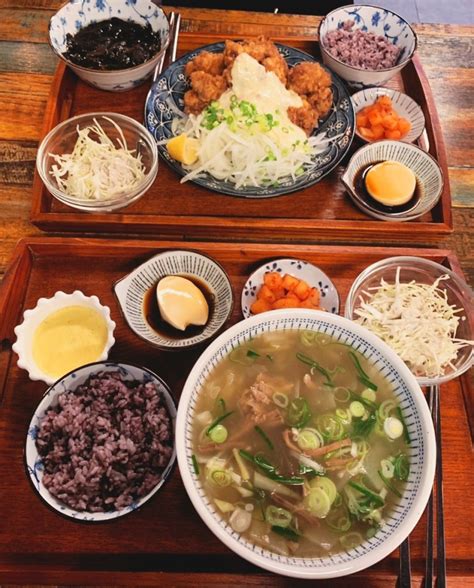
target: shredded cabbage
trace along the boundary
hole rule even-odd
[[[113,120],[104,116],[103,118],[112,124],[117,130],[120,136],[117,138],[118,148],[108,136],[95,118],[94,124],[81,129],[77,127],[78,137],[72,153],[60,155],[50,154],[58,165],[53,165],[50,173],[55,179],[60,189],[68,195],[81,200],[100,201],[105,201],[131,191],[137,187],[145,176],[145,167],[141,160],[141,154],[136,154],[135,150],[129,150],[122,130]]]
[[[432,285],[419,283],[412,281],[408,283],[400,283],[400,268],[397,268],[395,283],[391,284],[382,279],[379,286],[371,288],[361,296],[360,305],[354,312],[358,317],[356,321],[375,333],[391,346],[404,361],[416,376],[427,377],[436,377],[444,375],[448,367],[455,368],[454,362],[461,348],[474,345],[473,341],[462,340],[455,337],[458,326],[461,319],[458,315],[462,310],[448,303],[446,291],[439,287],[440,282],[450,279],[448,275],[441,276]]]

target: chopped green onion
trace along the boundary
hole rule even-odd
[[[343,403],[347,402],[350,398],[351,397],[351,393],[349,389],[345,387],[338,387],[334,389],[334,398],[336,402]]]
[[[410,469],[408,457],[402,453],[398,455],[393,459],[394,469],[394,477],[401,481],[405,481],[409,478]]]
[[[210,437],[210,434],[214,428],[218,425],[225,419],[235,412],[234,411],[230,411],[217,418],[208,428],[206,432],[206,435]]]
[[[369,436],[375,426],[377,421],[375,415],[372,413],[370,413],[366,420],[360,419],[353,419],[352,424],[352,428],[351,437],[360,438],[364,438]]]
[[[391,440],[397,439],[403,435],[404,431],[404,427],[402,422],[398,418],[394,417],[388,417],[384,422],[384,431],[387,437]]]
[[[373,492],[361,484],[355,482],[351,480],[347,484],[365,496],[370,499],[373,504],[378,507],[384,506],[384,502],[383,498],[379,495]]]
[[[281,392],[275,392],[272,397],[273,401],[277,406],[281,408],[285,408],[288,406],[289,400],[287,395]]]
[[[363,539],[359,532],[352,532],[340,537],[340,542],[344,549],[348,550],[347,551],[356,547],[362,543]]]
[[[367,388],[361,392],[361,397],[364,399],[370,402],[374,403],[376,400],[376,395],[375,391],[369,388]]]
[[[226,404],[224,399],[223,398],[219,398],[218,401],[218,403],[223,413],[227,412],[226,411]]]
[[[224,470],[214,470],[211,474],[211,479],[214,484],[219,487],[225,487],[230,485],[232,481],[232,477],[231,477],[230,473]]]
[[[296,355],[298,360],[306,364],[320,372],[326,379],[326,385],[330,387],[334,387],[331,376],[328,370],[322,367],[321,365],[311,358],[299,352]]]
[[[315,449],[319,448],[322,444],[322,440],[318,437],[318,432],[312,429],[306,428],[298,433],[297,442],[298,445],[302,450]]]
[[[322,518],[326,517],[330,510],[331,506],[330,499],[328,495],[323,489],[319,487],[315,487],[310,490],[308,494],[304,497],[303,502],[305,507],[310,513],[318,518]]]
[[[387,459],[382,459],[380,463],[381,467],[381,471],[385,479],[390,479],[394,477],[394,465],[392,461]]]
[[[401,498],[402,494],[393,486],[387,477],[385,477],[381,470],[378,470],[379,477],[380,477],[387,488],[398,497]]]
[[[332,505],[337,495],[337,490],[335,485],[333,481],[329,478],[325,476],[320,477],[316,478],[310,482],[310,488],[318,488],[325,492],[329,499],[331,505]]]
[[[325,441],[334,441],[342,439],[345,435],[345,431],[344,426],[342,422],[336,415],[330,414],[325,414],[317,416],[316,423],[318,428]]]
[[[211,430],[208,435],[213,442],[218,444],[222,444],[227,440],[228,436],[228,432],[225,426],[221,424],[216,424]]]
[[[193,468],[196,475],[199,476],[200,472],[200,470],[198,462],[196,456],[193,454],[191,458],[192,460]]]
[[[349,408],[352,415],[357,418],[361,418],[365,413],[365,408],[361,402],[357,401],[352,401],[350,404]]]
[[[309,408],[309,405],[306,399],[302,397],[298,397],[291,400],[288,407],[287,416],[287,421],[288,425],[292,427],[301,428],[305,426],[311,418],[312,414]]]
[[[274,446],[272,442],[266,433],[257,425],[254,427],[256,431],[263,439],[271,450],[275,449],[274,448]]]
[[[261,455],[254,456],[248,452],[241,449],[239,452],[240,456],[257,466],[269,479],[288,485],[300,485],[304,484],[304,478],[295,476],[283,476],[277,473],[276,467],[273,465]]]
[[[272,525],[271,530],[276,533],[282,536],[291,541],[297,542],[299,540],[300,536],[296,531],[287,527],[283,527],[276,525]]]
[[[261,356],[260,355],[260,354],[255,351],[251,349],[248,349],[247,352],[247,357],[255,359]]]
[[[275,525],[280,527],[287,528],[290,524],[293,518],[291,513],[287,510],[283,508],[277,507],[273,505],[269,505],[266,509],[265,514],[265,520],[272,525]]]
[[[353,351],[349,351],[349,355],[351,358],[355,366],[358,373],[358,378],[360,382],[370,389],[376,391],[378,390],[378,387],[370,380],[368,375],[366,374],[361,365],[359,360],[356,355]]]

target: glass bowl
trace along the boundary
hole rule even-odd
[[[397,268],[400,268],[400,281],[405,283],[414,280],[420,283],[431,284],[440,276],[448,275],[449,279],[440,282],[439,288],[445,291],[448,303],[461,310],[458,316],[462,317],[457,329],[456,338],[470,341],[474,341],[474,317],[472,312],[474,300],[473,293],[470,287],[452,271],[441,265],[430,260],[408,256],[398,256],[382,260],[366,268],[356,279],[352,285],[346,301],[345,310],[345,317],[353,320],[357,318],[355,312],[364,298],[364,294],[371,288],[379,286],[382,279],[388,282],[395,282]],[[452,366],[445,367],[445,373],[437,377],[429,377],[417,376],[418,383],[423,386],[438,385],[457,377],[469,369],[474,360],[474,347],[467,345],[459,350],[458,354]]]
[[[51,195],[63,203],[74,208],[88,212],[104,212],[113,211],[127,206],[141,198],[150,187],[155,179],[158,171],[158,153],[156,143],[147,129],[141,124],[132,118],[119,114],[107,112],[96,112],[76,116],[66,120],[59,124],[49,132],[43,140],[39,148],[37,158],[37,170],[43,182]],[[110,139],[117,145],[117,141],[120,137],[120,133],[111,121],[120,127],[128,149],[132,150],[141,155],[141,160],[145,169],[145,175],[138,185],[132,190],[124,190],[110,199],[104,200],[90,200],[80,199],[64,192],[50,173],[55,162],[53,155],[62,155],[73,152],[78,136],[78,130],[94,124],[95,119]]]

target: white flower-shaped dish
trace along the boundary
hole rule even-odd
[[[336,287],[330,279],[322,270],[308,262],[303,260],[288,258],[283,258],[277,260],[271,261],[263,265],[253,272],[246,282],[242,291],[241,300],[241,308],[244,318],[248,318],[252,315],[250,308],[253,303],[256,299],[258,291],[263,284],[264,276],[266,272],[279,272],[282,276],[287,273],[297,278],[305,281],[312,287],[317,287],[321,293],[320,305],[323,310],[336,314],[339,312],[339,296]]]
[[[74,390],[85,382],[90,376],[99,372],[119,372],[124,381],[137,381],[141,383],[153,382],[162,397],[172,423],[173,433],[175,429],[176,413],[176,407],[169,388],[165,382],[153,372],[146,368],[122,363],[104,362],[99,362],[80,367],[64,376],[48,389],[36,409],[29,426],[25,449],[25,458],[27,472],[34,487],[40,496],[48,505],[61,514],[79,521],[98,522],[119,518],[136,510],[148,501],[163,485],[171,471],[176,459],[176,450],[175,445],[169,462],[162,473],[159,482],[149,493],[125,508],[107,512],[95,512],[78,511],[69,507],[52,495],[42,482],[43,476],[43,463],[36,446],[36,440],[41,422],[49,408],[58,405],[58,395],[68,390]]]
[[[231,283],[224,269],[214,260],[202,254],[189,250],[171,250],[159,254],[146,261],[132,272],[114,284],[114,291],[126,321],[134,333],[149,343],[161,349],[172,350],[179,350],[192,347],[203,343],[218,333],[222,328],[231,315],[233,307],[233,295]],[[160,279],[170,275],[180,275],[184,277],[196,278],[205,283],[213,299],[208,321],[203,330],[194,336],[178,338],[169,337],[164,333],[159,333],[150,326],[145,317],[144,306],[144,299],[147,292],[158,283]]]
[[[210,530],[228,547],[245,559],[267,570],[288,576],[307,579],[323,579],[343,576],[354,573],[373,565],[388,555],[401,544],[413,529],[423,512],[432,489],[436,458],[436,444],[432,419],[424,396],[415,378],[404,363],[389,346],[368,330],[345,318],[325,312],[302,309],[269,311],[240,322],[226,331],[207,348],[196,362],[185,384],[179,403],[176,430],[178,464],[185,488],[196,510]],[[340,342],[355,347],[370,363],[375,364],[390,381],[410,434],[410,474],[400,502],[374,536],[355,548],[328,557],[295,557],[281,555],[254,544],[233,530],[209,498],[193,466],[193,432],[197,402],[207,378],[225,356],[238,346],[264,333],[285,331],[286,330],[307,330],[328,333]]]
[[[368,88],[355,93],[351,97],[356,114],[366,107],[373,105],[379,96],[388,96],[391,100],[394,109],[399,116],[409,121],[411,125],[410,131],[400,140],[407,143],[414,143],[421,135],[425,127],[425,118],[421,107],[410,97],[398,91],[387,88]],[[356,134],[363,142],[369,142],[359,132],[356,123]]]
[[[50,386],[58,379],[45,373],[39,368],[34,360],[32,346],[34,332],[43,320],[52,313],[62,308],[70,306],[83,306],[95,309],[102,315],[107,326],[108,336],[103,352],[96,360],[101,361],[107,359],[109,352],[115,341],[113,334],[116,324],[111,318],[109,307],[102,305],[96,296],[86,296],[78,289],[71,294],[67,294],[61,291],[56,292],[52,298],[40,298],[35,307],[24,312],[22,323],[14,329],[17,339],[11,348],[18,356],[18,366],[27,371],[31,380],[36,381],[43,381]]]

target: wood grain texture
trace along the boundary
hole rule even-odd
[[[30,417],[46,386],[42,383],[29,381],[25,372],[17,367],[7,344],[14,339],[13,330],[25,309],[34,306],[39,295],[49,296],[59,289],[69,291],[80,283],[83,293],[98,295],[103,304],[107,304],[117,325],[112,359],[139,363],[155,370],[170,384],[174,396],[178,399],[185,377],[200,351],[172,355],[153,349],[134,335],[124,322],[110,285],[153,254],[174,246],[174,242],[108,240],[41,237],[24,241],[19,245],[10,270],[0,289],[0,314],[5,318],[0,332],[3,348],[0,352],[0,367],[6,366],[4,378],[0,380],[0,470],[6,473],[0,478],[3,524],[0,528],[0,582],[57,582],[60,574],[71,582],[100,583],[105,579],[103,571],[110,573],[108,582],[122,583],[131,580],[131,571],[138,572],[133,581],[146,584],[161,579],[183,583],[185,568],[188,580],[201,585],[206,572],[209,585],[229,582],[238,585],[254,585],[259,578],[262,585],[289,586],[296,583],[258,570],[234,555],[213,536],[195,512],[185,492],[176,467],[169,481],[156,497],[132,515],[105,525],[84,525],[62,518],[41,503],[24,474],[22,459],[23,444]],[[452,574],[469,578],[474,572],[474,546],[470,540],[469,509],[465,499],[465,488],[469,485],[474,459],[463,401],[464,380],[443,386],[442,401],[445,446],[444,457],[448,571]],[[237,243],[187,243],[188,248],[202,251],[218,260],[230,275],[237,300],[231,322],[241,319],[238,296],[248,274],[265,260],[277,256],[300,256],[316,264],[332,276],[343,301],[354,278],[367,264],[397,253],[398,249],[367,247],[304,246]],[[383,579],[388,582],[397,572],[397,552],[370,569],[351,578],[351,586],[379,586]],[[423,519],[413,533],[411,541],[414,571],[422,574],[425,528]],[[445,250],[408,249],[406,253],[424,256],[448,264],[449,253]],[[347,585],[337,581],[332,586]]]

